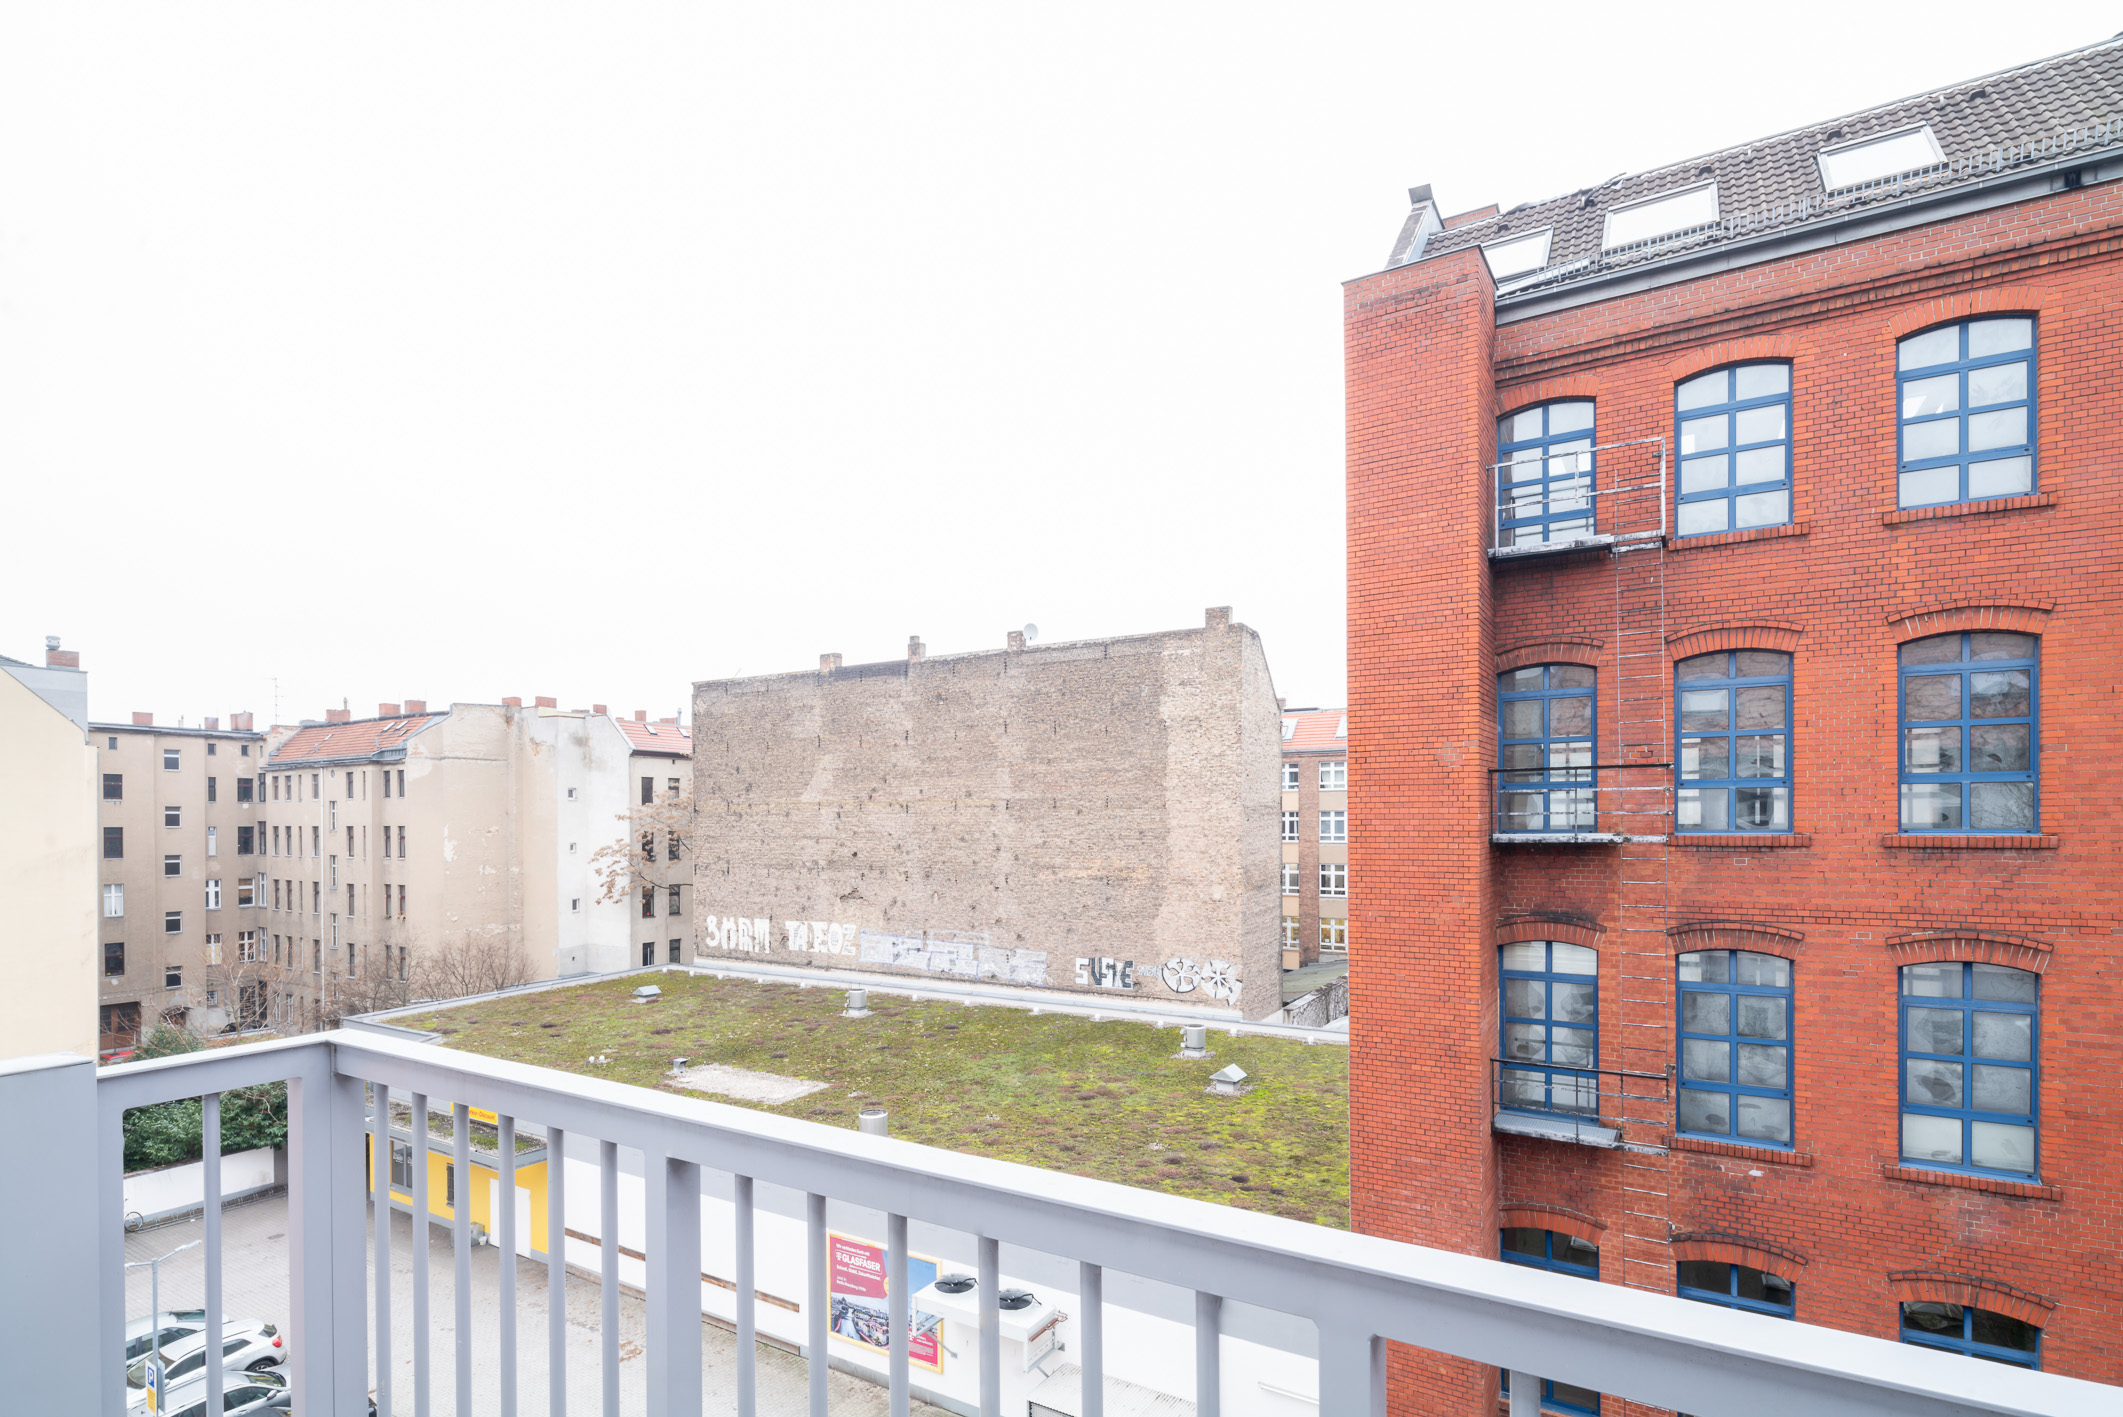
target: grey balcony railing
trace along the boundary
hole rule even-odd
[[[702,1410],[702,1172],[728,1173],[731,1221],[735,1295],[754,1295],[754,1187],[786,1188],[804,1197],[810,1241],[801,1309],[809,1325],[809,1412],[826,1413],[826,1201],[853,1201],[887,1214],[891,1326],[908,1331],[907,1224],[918,1220],[972,1237],[986,1296],[994,1295],[1000,1245],[1061,1257],[1077,1265],[1079,1321],[1073,1344],[1089,1414],[1101,1414],[1105,1269],[1193,1291],[1196,1412],[1219,1417],[1220,1314],[1229,1301],[1298,1317],[1317,1326],[1318,1410],[1336,1417],[1385,1413],[1385,1343],[1410,1344],[1513,1371],[1514,1413],[1548,1378],[1695,1415],[1798,1409],[1814,1414],[2111,1414],[2118,1390],[1842,1332],[1715,1308],[1625,1286],[1597,1285],[1477,1258],[373,1034],[337,1032],[94,1070],[84,1059],[45,1058],[0,1065],[0,1109],[17,1141],[32,1139],[39,1165],[0,1168],[0,1197],[11,1219],[0,1338],[10,1410],[69,1417],[125,1411],[120,1358],[126,1321],[121,1120],[128,1107],[206,1097],[205,1303],[209,1333],[222,1321],[217,1094],[278,1079],[288,1082],[292,1395],[297,1412],[352,1417],[367,1411],[372,1359],[380,1417],[425,1412],[428,1383],[453,1380],[460,1414],[471,1409],[468,1207],[458,1207],[455,1355],[429,1353],[425,1292],[394,1293],[391,1225],[377,1224],[370,1254],[365,1136],[404,1098],[417,1119],[435,1098],[454,1106],[457,1176],[468,1177],[464,1107],[498,1113],[504,1187],[516,1118],[543,1125],[552,1155],[563,1155],[567,1133],[601,1142],[607,1222],[619,1146],[644,1156],[647,1392],[650,1417],[691,1417]],[[500,1211],[500,1412],[514,1416],[517,1346],[545,1347],[554,1415],[566,1411],[564,1306],[549,1304],[544,1344],[516,1330],[511,1206]],[[985,1299],[977,1307],[979,1411],[1000,1417],[999,1312]],[[416,1313],[414,1392],[394,1390],[391,1309],[408,1301]],[[737,1411],[753,1414],[753,1303],[737,1304]],[[908,1345],[890,1351],[890,1411],[908,1412]],[[613,1355],[616,1269],[606,1265],[605,1356]],[[548,1188],[548,1223],[563,1221],[558,1185]],[[617,1413],[610,1366],[601,1410]]]

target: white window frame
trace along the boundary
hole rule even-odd
[[[1319,922],[1320,946],[1323,950],[1347,951],[1347,917],[1334,917],[1322,916]]]
[[[222,892],[222,884],[219,878],[209,878],[205,883],[205,908],[209,910],[217,910],[221,908]]]
[[[1285,948],[1296,948],[1301,946],[1299,917],[1285,914],[1282,918],[1281,944]]]
[[[1319,866],[1319,894],[1324,898],[1348,898],[1347,864],[1322,862]]]
[[[115,882],[103,884],[103,917],[109,919],[123,918],[125,913],[124,906],[124,884]]]
[[[1927,123],[1874,134],[1820,149],[1817,153],[1817,164],[1824,190],[1836,191],[1936,166],[1947,160],[1931,126]],[[1916,144],[1910,155],[1925,159],[1917,162],[1896,161],[1883,167],[1876,158],[1870,163],[1861,162],[1862,155],[1870,149],[1907,146],[1913,138]]]
[[[1346,810],[1333,809],[1319,811],[1319,840],[1323,843],[1331,844],[1346,843],[1348,839]]]
[[[206,830],[206,854],[209,858],[218,856],[217,828],[211,825]]]
[[[1536,231],[1510,236],[1501,240],[1485,244],[1480,249],[1495,283],[1544,269],[1549,261],[1553,227],[1544,227]]]
[[[1284,762],[1283,767],[1282,791],[1297,791],[1300,787],[1300,765],[1295,762]]]
[[[1300,840],[1300,812],[1293,809],[1282,811],[1281,836],[1280,840],[1285,843],[1294,843]]]
[[[166,829],[182,828],[182,812],[181,805],[172,804],[164,806],[163,813],[163,824]]]
[[[1301,895],[1301,867],[1299,863],[1285,862],[1282,866],[1282,894],[1286,897],[1296,897]]]
[[[179,934],[183,933],[182,911],[166,911],[163,932],[166,936]]]
[[[219,933],[210,933],[205,936],[206,954],[206,963],[211,966],[218,966],[221,962],[221,951],[223,940],[223,935]]]
[[[1609,210],[1603,221],[1602,250],[1610,250],[1715,223],[1721,215],[1717,183],[1713,180],[1674,189]],[[1665,206],[1674,209],[1674,216],[1662,217],[1654,214]],[[1708,196],[1707,215],[1701,198],[1706,192]]]
[[[1346,760],[1322,761],[1319,765],[1319,790],[1324,791],[1347,791],[1347,767]]]
[[[181,749],[173,748],[164,748],[162,751],[163,767],[165,771],[181,771]]]
[[[182,854],[166,853],[163,857],[163,867],[162,874],[164,878],[179,878],[182,874]]]

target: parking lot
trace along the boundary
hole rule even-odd
[[[266,1320],[289,1332],[288,1203],[284,1194],[230,1208],[223,1213],[223,1281],[226,1318]],[[435,1417],[455,1417],[454,1264],[449,1231],[428,1226],[432,1373],[430,1410]],[[601,1400],[599,1333],[600,1294],[596,1283],[571,1274],[566,1287],[568,1410],[594,1414]],[[498,1415],[498,1251],[486,1246],[472,1251],[472,1412]],[[544,1263],[518,1260],[518,1405],[521,1412],[547,1411],[546,1333],[548,1293]],[[393,1394],[397,1412],[413,1411],[411,1218],[392,1215]],[[796,1417],[806,1411],[808,1363],[799,1357],[763,1344],[756,1349],[759,1411]],[[623,1292],[620,1306],[621,1410],[637,1414],[646,1410],[645,1311],[640,1296]],[[712,1411],[735,1408],[735,1335],[704,1323],[701,1342],[705,1405]],[[194,1308],[204,1304],[202,1250],[195,1247],[162,1265],[161,1302],[163,1309]],[[832,1412],[849,1417],[887,1412],[886,1389],[836,1371],[830,1376]],[[128,1235],[127,1260],[146,1260],[203,1237],[203,1221],[195,1220]],[[145,1315],[150,1307],[149,1271],[141,1268],[127,1271],[127,1315]],[[371,1384],[375,1349],[371,1306]],[[916,1401],[915,1412],[942,1411]]]

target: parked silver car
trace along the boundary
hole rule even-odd
[[[257,1372],[278,1367],[288,1356],[288,1349],[277,1327],[252,1320],[238,1320],[225,1323],[221,1345],[221,1362],[225,1370]],[[203,1373],[209,1355],[204,1333],[195,1333],[162,1348],[163,1386],[166,1391]],[[128,1407],[140,1407],[146,1400],[146,1372],[153,1355],[151,1351],[127,1367]]]
[[[204,1309],[164,1311],[161,1315],[136,1317],[128,1323],[126,1331],[126,1363],[130,1363],[153,1348],[159,1326],[161,1345],[166,1348],[178,1340],[199,1333],[205,1326]]]
[[[259,1372],[240,1372],[228,1374],[224,1380],[223,1417],[260,1417],[289,1409],[291,1397],[286,1377],[267,1369]],[[158,1405],[162,1417],[207,1417],[204,1373],[195,1373],[190,1378],[178,1381],[167,1388]]]

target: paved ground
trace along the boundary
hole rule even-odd
[[[1346,952],[1324,954],[1319,961],[1282,974],[1282,999],[1287,1003],[1347,973],[1349,967]]]
[[[223,1282],[227,1317],[260,1319],[288,1329],[287,1199],[280,1196],[231,1208],[224,1213]],[[432,1417],[455,1417],[454,1259],[447,1230],[429,1226]],[[601,1399],[600,1296],[597,1284],[570,1274],[565,1296],[568,1316],[567,1378],[570,1411],[596,1413]],[[519,1412],[547,1411],[546,1331],[548,1294],[544,1264],[518,1260]],[[472,1251],[474,1414],[498,1414],[498,1252],[483,1246]],[[396,1413],[413,1412],[411,1217],[392,1215],[393,1394]],[[779,1349],[760,1344],[756,1359],[760,1412],[798,1417],[806,1411],[808,1363]],[[645,1411],[644,1301],[624,1292],[621,1301],[621,1408],[629,1415]],[[735,1410],[735,1335],[704,1323],[701,1333],[706,1410]],[[165,1309],[199,1306],[204,1301],[202,1250],[193,1248],[162,1265],[161,1302]],[[886,1389],[836,1371],[831,1376],[831,1410],[839,1417],[887,1413]],[[130,1235],[126,1244],[128,1260],[145,1260],[202,1237],[204,1222],[192,1221]],[[149,1312],[149,1275],[145,1268],[128,1271],[127,1314],[133,1316]],[[916,1413],[942,1412],[916,1400]],[[373,1308],[369,1349],[374,1362]]]

